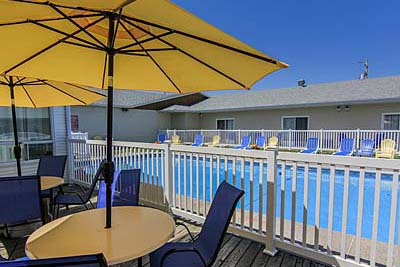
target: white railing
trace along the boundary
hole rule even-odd
[[[90,139],[89,138],[88,132],[71,132],[71,139],[86,140]]]
[[[358,129],[352,130],[326,130],[323,129],[319,130],[160,130],[161,133],[166,133],[169,139],[171,139],[172,135],[179,135],[182,142],[193,142],[195,135],[200,134],[204,135],[204,142],[211,142],[213,136],[218,135],[221,137],[221,144],[239,144],[242,136],[250,135],[253,143],[255,143],[257,136],[261,135],[265,136],[267,140],[274,135],[279,138],[279,147],[283,149],[296,150],[303,149],[306,147],[307,139],[311,137],[318,137],[320,141],[320,151],[333,151],[339,149],[342,138],[354,138],[356,148],[360,147],[362,140],[366,139],[370,139],[374,140],[376,146],[379,146],[380,142],[385,139],[393,139],[396,143],[396,148],[400,153],[400,130],[362,130]]]
[[[117,168],[140,168],[142,173],[141,200],[154,205],[167,205],[176,214],[202,222],[207,213],[219,183],[225,180],[246,192],[241,200],[232,219],[231,230],[240,235],[265,243],[265,253],[274,254],[276,248],[285,250],[326,263],[343,266],[375,266],[379,264],[389,266],[400,266],[398,234],[399,228],[398,200],[400,160],[366,158],[342,157],[327,155],[309,155],[271,150],[263,151],[243,150],[175,145],[122,142],[114,142],[114,160]],[[71,140],[75,180],[84,183],[89,183],[100,161],[105,158],[105,141],[93,141]]]

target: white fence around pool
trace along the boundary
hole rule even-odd
[[[400,130],[362,130],[358,129],[352,130],[326,130],[322,129],[318,130],[200,130],[169,130],[160,130],[159,133],[166,133],[169,140],[174,135],[179,135],[182,142],[193,142],[195,135],[200,134],[204,136],[204,142],[208,143],[212,142],[212,137],[216,135],[220,135],[222,144],[239,144],[242,136],[249,135],[251,136],[252,143],[255,143],[257,136],[262,135],[266,137],[266,140],[273,136],[279,137],[279,148],[291,150],[296,149],[303,149],[306,147],[307,139],[313,137],[318,137],[320,141],[320,151],[333,151],[339,149],[341,140],[344,138],[355,138],[355,147],[359,148],[363,139],[372,139],[377,147],[379,147],[380,142],[385,139],[393,139],[396,143],[396,150],[400,153]]]
[[[265,243],[265,253],[274,254],[277,248],[329,264],[343,266],[400,266],[399,258],[399,205],[398,201],[400,160],[347,157],[327,155],[308,155],[272,150],[262,151],[161,144],[122,142],[114,142],[113,151],[115,164],[118,169],[141,168],[141,201],[150,204],[168,207],[173,213],[202,223],[210,207],[216,190],[220,182],[227,181],[246,192],[241,200],[233,217],[230,230],[239,235]],[[74,181],[89,184],[101,160],[105,159],[105,141],[81,140],[70,140],[73,163]]]

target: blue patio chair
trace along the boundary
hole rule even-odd
[[[47,176],[64,177],[65,168],[67,157],[68,156],[44,156],[40,158],[37,173],[38,176]],[[53,203],[53,189],[49,189],[47,190],[43,190],[42,193],[42,198],[49,198],[50,200],[50,207],[52,207]],[[62,186],[59,186],[57,190],[63,193]]]
[[[100,183],[98,192],[98,196],[96,208],[105,208],[106,206],[106,185],[104,180],[101,180]],[[118,181],[120,174],[121,171],[119,170],[115,170],[114,173],[113,182],[111,186],[111,202],[113,206],[113,201],[115,193],[116,185]]]
[[[306,146],[306,149],[305,149],[299,152],[301,153],[306,154],[316,154],[318,152],[319,146],[319,138],[308,138]]]
[[[362,141],[360,149],[357,149],[356,156],[360,156],[373,157],[374,151],[374,147],[375,143],[373,139],[364,139]]]
[[[203,135],[199,134],[198,133],[195,137],[194,142],[192,145],[193,146],[202,146],[203,144]]]
[[[241,144],[238,146],[233,147],[236,149],[245,149],[250,147],[251,141],[251,136],[249,135],[245,135],[247,136],[242,136],[241,140]]]
[[[230,185],[224,181],[219,186],[201,231],[196,239],[189,243],[177,242],[179,243],[168,243],[161,247],[161,248],[150,254],[150,267],[193,266],[210,266],[214,263],[233,214],[236,208],[237,203],[244,193],[244,192]]]
[[[79,193],[67,194],[58,194],[54,199],[54,203],[57,207],[57,212],[56,217],[58,217],[59,213],[60,205],[66,205],[64,206],[73,205],[84,205],[86,209],[88,209],[87,204],[89,202],[93,209],[95,207],[94,206],[90,199],[91,198],[97,184],[97,183],[102,175],[102,172],[106,161],[104,159],[100,164],[90,186],[89,190],[86,190],[82,187],[80,187],[81,192]]]
[[[8,227],[22,225],[37,222],[45,223],[45,218],[43,210],[40,186],[40,181],[38,176],[21,176],[19,177],[4,177],[0,178],[0,204],[0,224],[4,226],[7,237],[8,235]],[[14,247],[9,254],[11,258],[19,240],[18,239]]]
[[[343,138],[341,141],[341,143],[339,151],[334,153],[333,155],[342,156],[350,156],[353,154],[354,150],[354,146],[355,142],[354,138]]]
[[[261,149],[265,147],[265,144],[266,140],[265,136],[259,135],[258,137],[257,135],[255,147],[258,149]],[[248,149],[254,149],[251,147],[247,147],[249,148],[245,148]]]
[[[167,139],[167,135],[163,133],[159,133],[157,136],[157,142],[164,143]]]
[[[114,196],[114,202],[113,206],[139,206],[140,180],[140,169],[133,169],[131,170],[122,170],[120,174],[119,181],[119,188],[117,188],[117,191]]]
[[[0,267],[15,267],[30,266],[53,267],[62,267],[60,266],[66,267],[70,266],[79,267],[107,267],[108,265],[102,253],[98,254],[67,257],[45,259],[31,260],[27,258],[20,259],[12,261],[0,261]]]

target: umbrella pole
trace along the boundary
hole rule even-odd
[[[18,135],[17,125],[16,110],[15,104],[14,89],[13,77],[11,75],[10,77],[10,81],[9,85],[10,91],[11,104],[12,118],[13,127],[14,139],[14,155],[16,159],[17,167],[17,175],[21,177],[21,148],[19,144]]]
[[[114,165],[113,161],[112,154],[113,116],[113,87],[114,65],[114,53],[113,49],[114,31],[114,21],[115,19],[112,12],[109,17],[108,52],[107,50],[108,58],[108,90],[107,113],[107,160],[105,173],[106,193],[106,224],[105,228],[111,228],[112,207],[111,202],[112,192],[112,185],[114,173]]]

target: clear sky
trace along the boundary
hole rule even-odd
[[[317,83],[357,79],[364,68],[360,63],[364,58],[368,58],[370,67],[370,78],[393,75],[400,75],[400,0],[172,0],[177,4],[228,33],[263,52],[289,64],[289,68],[275,73],[265,78],[256,84],[254,89],[263,89],[284,87],[296,85],[296,80],[305,79],[307,83]]]

